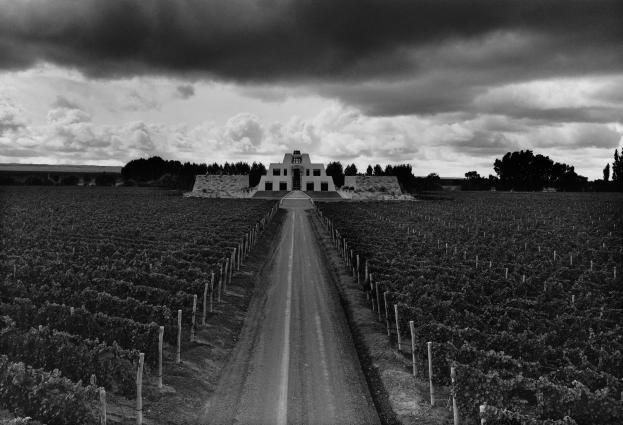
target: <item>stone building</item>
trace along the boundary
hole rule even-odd
[[[262,176],[257,190],[264,191],[289,191],[293,190],[314,191],[327,191],[334,192],[335,188],[332,177],[326,175],[325,166],[321,163],[312,163],[308,154],[302,153],[298,150],[293,151],[295,152],[285,154],[283,162],[279,163],[271,163],[266,175]]]

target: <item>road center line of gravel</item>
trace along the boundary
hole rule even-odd
[[[291,311],[292,286],[293,268],[294,246],[294,236],[296,216],[295,210],[293,213],[291,231],[291,241],[288,265],[288,272],[286,302],[284,326],[284,341],[282,357],[280,393],[279,395],[277,425],[287,425],[287,419],[288,386],[289,374],[290,337]]]

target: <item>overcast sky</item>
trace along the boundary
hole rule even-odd
[[[595,179],[623,141],[623,0],[609,0],[79,0],[0,0],[0,162],[121,165],[131,159],[156,154],[166,158],[201,162],[249,160],[280,161],[285,151],[300,149],[319,161],[338,160],[363,166],[369,163],[411,163],[417,176],[437,172],[443,176],[461,176],[470,169],[491,175],[493,160],[511,150],[530,149],[575,166],[578,172]]]

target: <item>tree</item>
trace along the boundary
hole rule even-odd
[[[494,170],[498,175],[503,189],[524,190],[541,190],[545,187],[554,187],[560,190],[580,190],[586,186],[587,178],[576,174],[573,167],[562,163],[556,163],[546,156],[540,155],[534,155],[532,151],[526,150],[527,151],[509,152],[501,159],[496,159],[494,163]]]
[[[608,182],[610,177],[610,164],[607,164],[605,168],[603,170],[603,178],[604,182]]]
[[[623,191],[623,149],[620,157],[617,149],[615,149],[614,157],[614,161],[612,165],[612,180],[615,186],[616,190]]]
[[[343,186],[344,182],[344,174],[342,164],[338,161],[334,162],[327,163],[326,172],[327,176],[332,176],[335,187],[339,187]]]
[[[409,190],[414,184],[414,180],[415,178],[412,172],[412,166],[409,164],[399,164],[394,166],[387,166],[385,173],[387,175],[392,175],[396,177],[403,190],[409,191]]]
[[[261,163],[253,162],[250,169],[249,176],[249,187],[254,187],[258,185],[263,175],[266,175],[267,171],[265,166]]]
[[[345,168],[344,173],[345,176],[353,176],[357,175],[358,170],[355,164],[351,164]]]
[[[366,175],[368,176],[372,176],[373,174],[373,169],[371,165],[368,165],[367,169],[366,170]]]
[[[189,190],[193,187],[196,175],[203,175],[207,174],[214,175],[249,175],[250,183],[251,180],[259,182],[258,176],[265,174],[265,167],[261,164],[255,164],[256,168],[252,171],[252,166],[245,162],[229,163],[227,162],[223,165],[215,163],[208,165],[204,163],[200,164],[187,162],[182,164],[180,161],[166,160],[156,156],[145,159],[142,158],[133,160],[127,163],[122,169],[122,176],[126,184],[138,182],[143,184],[146,183],[150,185],[170,187]]]
[[[478,172],[474,171],[470,171],[464,174],[466,179],[462,186],[462,190],[487,190],[491,187],[490,183],[490,179],[485,178],[480,176]]]
[[[378,164],[376,164],[373,169],[375,177],[376,176],[381,176],[383,175],[383,171],[382,167]]]
[[[441,180],[438,174],[436,173],[430,173],[424,180],[424,184],[425,190],[440,190],[442,189],[441,184]]]

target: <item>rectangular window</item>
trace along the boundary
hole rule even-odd
[[[321,191],[328,191],[328,183],[326,182],[321,182]]]
[[[268,191],[272,191],[273,189],[273,183],[268,181],[266,182],[265,183],[265,190]]]
[[[280,182],[279,185],[279,190],[282,191],[287,191],[287,182]]]
[[[273,176],[280,176],[280,169],[278,168],[274,168],[273,171]]]
[[[321,170],[319,169],[313,169],[313,176],[321,176]]]
[[[310,170],[308,169],[306,169],[306,176],[309,176],[310,174]]]
[[[286,176],[287,176],[287,173],[288,169],[287,168],[282,171],[284,171],[283,175]]]
[[[309,191],[314,191],[314,182],[307,182],[306,185],[306,190]]]

